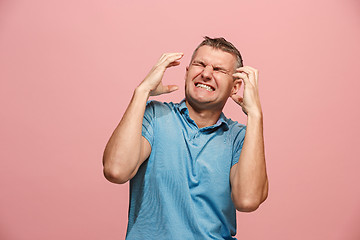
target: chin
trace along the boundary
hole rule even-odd
[[[222,110],[223,106],[222,104],[215,101],[211,99],[201,98],[185,97],[186,101],[190,104],[191,107],[200,110],[214,110],[219,111],[217,110]]]

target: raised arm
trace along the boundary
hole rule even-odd
[[[233,76],[243,80],[244,86],[243,98],[237,95],[232,96],[233,100],[239,104],[247,115],[247,125],[244,142],[239,160],[231,169],[230,176],[230,180],[232,188],[232,199],[237,210],[247,212],[256,210],[263,201],[267,198],[268,192],[268,182],[266,170],[264,147],[263,130],[263,118],[258,91],[258,71],[251,67],[246,66],[237,69],[237,71]]]
[[[148,158],[151,152],[151,147],[149,143],[142,135],[142,123],[146,106],[146,103],[149,97],[166,93],[169,93],[178,89],[178,87],[174,85],[162,85],[162,79],[165,71],[168,67],[175,66],[180,64],[179,59],[184,55],[181,53],[166,53],[168,54],[163,54],[157,63],[141,83],[135,90],[132,98],[120,122],[114,131],[106,146],[103,157],[103,164],[104,176],[110,181],[114,183],[124,183],[131,179],[136,173],[141,164]]]

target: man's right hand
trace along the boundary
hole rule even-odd
[[[143,88],[147,93],[148,91],[150,96],[154,96],[172,92],[178,89],[178,85],[163,85],[162,83],[162,79],[166,69],[169,67],[176,66],[180,64],[179,58],[180,59],[181,59],[183,55],[183,53],[166,53],[161,56],[156,65],[154,65],[154,66],[149,73],[141,83],[138,88]]]

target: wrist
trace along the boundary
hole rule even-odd
[[[150,95],[151,89],[148,88],[142,84],[141,84],[135,89],[134,94],[134,95],[141,96],[143,96],[147,98],[148,99]]]
[[[250,110],[247,114],[248,119],[261,120],[262,120],[263,116],[261,109],[260,111],[254,111],[250,112]]]

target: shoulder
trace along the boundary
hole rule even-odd
[[[244,141],[246,129],[246,125],[240,123],[229,118],[224,117],[228,127],[228,135],[231,142],[233,142],[233,144],[238,145],[238,143],[240,143]]]
[[[229,131],[233,133],[238,134],[239,132],[246,131],[246,125],[240,123],[236,121],[231,120],[233,119],[227,118],[225,116],[225,120],[229,128]]]
[[[168,102],[162,102],[154,100],[151,100],[147,102],[146,109],[148,111],[152,111],[155,115],[168,113],[173,112],[178,110],[179,106],[179,104],[178,103]]]
[[[165,110],[170,109],[170,110],[178,107],[179,104],[178,103],[168,102],[162,102],[154,100],[149,100],[146,105],[148,106],[146,107],[150,107],[158,109],[163,109]]]
[[[228,134],[230,142],[232,143],[233,151],[237,153],[242,149],[242,147],[245,137],[246,129],[246,125],[240,123],[236,121],[234,121],[230,119],[226,119],[229,129],[228,130]],[[236,163],[239,156],[236,153],[235,155],[235,161],[236,162],[232,163],[232,166]]]

